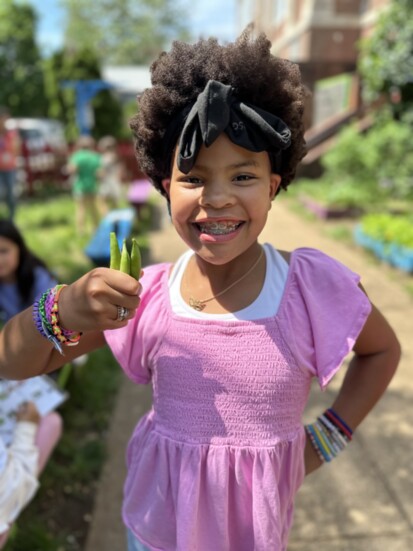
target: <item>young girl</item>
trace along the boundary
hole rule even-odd
[[[57,283],[55,277],[51,274],[42,260],[36,256],[27,248],[23,236],[13,222],[0,218],[0,323],[4,323],[17,313],[25,309],[32,304],[35,298],[49,288]]]
[[[6,447],[1,438],[0,439],[0,550],[4,547],[8,538],[10,526],[18,517],[23,508],[31,501],[39,485],[38,477],[44,468],[61,435],[62,429],[62,420],[58,412],[52,412],[41,418],[33,401],[22,405],[17,415],[17,421],[12,443]]]
[[[395,371],[400,353],[397,339],[383,316],[371,303],[359,283],[359,277],[337,261],[316,250],[305,248],[288,253],[258,242],[274,197],[293,180],[297,164],[305,153],[302,118],[304,91],[296,65],[270,55],[270,43],[262,34],[254,39],[248,30],[234,43],[222,46],[213,38],[191,45],[177,42],[152,65],[152,87],[141,96],[138,114],[132,123],[140,165],[169,203],[173,225],[190,250],[174,263],[148,266],[139,283],[124,273],[98,267],[67,287],[45,294],[58,312],[58,328],[75,332],[55,343],[63,348],[65,358],[44,337],[54,337],[41,323],[50,313],[30,309],[8,322],[0,339],[0,371],[5,377],[23,378],[54,369],[73,357],[108,343],[125,372],[137,384],[153,384],[153,408],[136,426],[127,451],[128,467],[123,510],[131,550],[228,551],[285,551],[293,516],[294,498],[305,476],[334,457],[351,441],[352,433],[384,392]],[[330,410],[304,429],[301,419],[314,376],[324,389],[351,350],[353,355],[344,383]]]
[[[100,183],[99,190],[99,194],[103,202],[104,214],[111,210],[118,208],[122,193],[122,185],[121,181],[122,175],[122,165],[121,160],[117,152],[116,141],[112,136],[105,136],[98,141],[98,149],[101,154],[101,167],[99,171]]]
[[[80,136],[76,143],[76,151],[70,156],[67,169],[69,174],[73,176],[73,195],[76,202],[76,227],[79,235],[83,236],[86,230],[86,216],[90,217],[95,230],[99,223],[99,215],[97,203],[98,183],[98,174],[101,164],[101,157],[99,153],[95,151],[95,141],[93,137],[89,136]]]

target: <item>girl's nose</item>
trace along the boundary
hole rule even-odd
[[[212,182],[204,186],[201,196],[200,200],[201,206],[208,207],[218,208],[222,208],[230,206],[234,203],[234,197],[232,192],[230,188],[221,182],[217,182],[212,183]]]

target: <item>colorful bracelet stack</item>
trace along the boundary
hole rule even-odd
[[[59,298],[61,291],[66,285],[58,285],[53,288],[47,290],[33,305],[33,320],[37,329],[43,337],[47,338],[59,352],[63,355],[63,350],[62,345],[71,346],[75,346],[79,343],[82,333],[67,330],[60,326],[59,311]]]
[[[352,438],[353,431],[333,409],[329,408],[321,415],[317,418],[316,422],[305,426],[305,430],[309,437],[311,442],[321,461],[325,462],[329,462],[333,459],[345,448]]]

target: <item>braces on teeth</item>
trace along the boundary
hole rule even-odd
[[[205,224],[199,224],[201,231],[209,233],[218,234],[216,235],[222,234],[229,233],[235,230],[241,224],[239,223],[215,222],[217,223]]]

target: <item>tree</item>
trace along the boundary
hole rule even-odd
[[[32,7],[26,4],[19,4],[12,0],[2,0],[0,6],[0,104],[8,107],[14,116],[45,116],[47,107],[43,84],[42,61],[35,38],[35,34],[37,19],[36,13]]]
[[[379,19],[372,35],[362,41],[360,46],[359,70],[363,80],[363,92],[367,100],[373,100],[382,94],[387,94],[394,107],[394,111],[401,113],[411,108],[413,104],[413,0],[394,0],[390,6]]]
[[[76,101],[74,89],[62,87],[63,81],[80,80],[101,80],[100,64],[94,51],[85,48],[74,51],[61,50],[54,53],[44,64],[46,92],[49,102],[48,116],[61,120],[65,124],[68,141],[73,141],[77,138],[78,132],[76,121]],[[122,110],[118,100],[113,95],[110,90],[103,90],[97,94],[91,103],[94,121],[93,134],[98,138],[104,135],[111,135],[117,137],[121,134],[123,129]]]
[[[95,49],[101,61],[108,65],[146,64],[150,62],[176,38],[187,39],[188,35],[182,16],[182,9],[178,0],[95,0],[91,2],[87,0],[61,0],[67,12],[65,35],[65,47],[71,50],[83,47]]]

